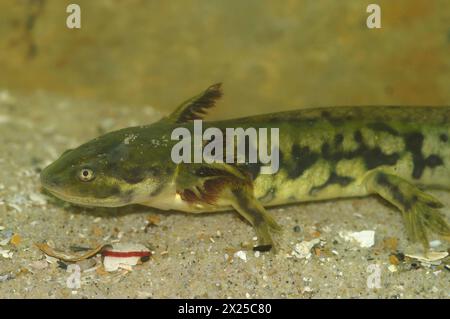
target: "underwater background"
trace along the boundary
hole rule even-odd
[[[212,117],[217,118],[315,106],[354,105],[440,105],[450,103],[450,59],[450,2],[446,0],[411,0],[379,1],[343,0],[295,1],[251,0],[210,1],[196,0],[174,1],[132,0],[80,0],[82,28],[69,30],[66,26],[66,6],[74,1],[48,0],[24,0],[20,1],[0,1],[0,87],[30,92],[39,89],[75,97],[94,99],[124,105],[149,105],[164,112],[171,110],[183,99],[216,82],[223,82],[226,94],[221,107],[216,109]],[[368,29],[366,8],[369,3],[378,3],[382,9],[382,29]]]

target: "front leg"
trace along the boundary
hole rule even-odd
[[[258,245],[252,248],[257,251],[269,251],[274,245],[271,235],[271,231],[280,231],[281,227],[276,222],[267,212],[258,200],[253,195],[252,189],[245,187],[232,189],[230,198],[231,204],[241,216],[242,216],[254,227],[258,240]]]
[[[250,178],[233,166],[225,164],[217,164],[211,165],[205,164],[195,165],[197,164],[179,166],[178,171],[178,175],[176,181],[178,193],[184,201],[190,204],[193,208],[204,207],[205,211],[210,210],[219,210],[228,207],[232,207],[254,227],[258,240],[258,245],[254,247],[254,250],[263,251],[269,251],[274,245],[271,234],[272,231],[278,231],[282,229],[267,212],[259,201],[253,196],[253,186]]]

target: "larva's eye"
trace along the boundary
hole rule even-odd
[[[94,179],[94,173],[92,169],[86,168],[84,168],[80,170],[79,175],[79,179],[84,182],[86,182],[90,181]]]

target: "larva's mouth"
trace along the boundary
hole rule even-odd
[[[63,191],[49,188],[44,186],[44,188],[54,196],[60,199],[77,205],[91,207],[119,207],[124,205],[123,201],[119,198],[105,198],[101,199],[97,198],[76,196],[65,193]]]
[[[95,207],[115,207],[124,206],[123,199],[112,196],[107,198],[98,198],[86,196],[79,196],[71,194],[64,190],[62,186],[58,183],[48,177],[44,170],[41,174],[41,184],[43,187],[45,189],[54,196],[60,199],[77,205]]]

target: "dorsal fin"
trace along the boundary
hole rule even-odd
[[[202,119],[206,114],[206,110],[213,107],[216,101],[222,96],[221,83],[216,83],[207,88],[206,90],[182,103],[178,108],[165,119],[171,122],[176,123],[184,123],[198,119]]]

